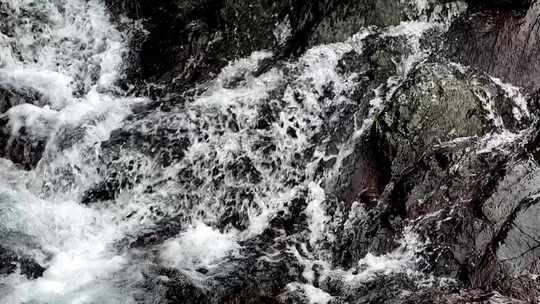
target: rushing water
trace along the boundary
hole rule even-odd
[[[233,258],[241,258],[243,242],[262,233],[274,215],[300,194],[306,193],[307,233],[298,237],[299,245],[286,248],[305,266],[302,282],[292,282],[287,286],[291,291],[302,290],[313,303],[327,303],[333,296],[311,284],[323,276],[337,276],[352,287],[381,273],[403,272],[415,277],[415,251],[422,246],[411,232],[404,235],[401,245],[385,256],[367,254],[355,269],[332,268],[324,244],[332,241],[333,224],[325,210],[326,190],[332,188],[342,163],[372,123],[374,116],[380,111],[414,66],[427,58],[430,50],[422,48],[420,40],[427,31],[444,31],[449,17],[435,10],[433,18],[421,14],[419,20],[384,29],[369,27],[342,43],[313,47],[297,60],[253,76],[259,62],[273,54],[262,51],[230,63],[204,91],[170,111],[150,113],[138,120],[125,120],[137,108],[151,103],[143,98],[122,97],[115,83],[122,76],[129,35],[116,29],[100,0],[2,0],[0,8],[7,13],[8,33],[0,33],[0,84],[15,90],[37,92],[38,98],[31,104],[16,105],[7,111],[13,135],[23,127],[33,136],[47,140],[46,152],[35,169],[25,172],[7,160],[0,159],[0,244],[30,257],[46,268],[42,277],[30,279],[18,272],[0,278],[0,299],[4,303],[154,303],[157,292],[145,285],[149,265],[155,263],[178,269],[203,285],[211,281],[210,275],[234,268]],[[349,51],[362,54],[365,40],[369,36],[403,38],[403,55],[397,64],[397,73],[375,88],[373,97],[364,114],[354,116],[354,129],[349,137],[337,144],[334,168],[322,176],[318,171],[319,164],[330,159],[317,135],[332,133],[332,127],[340,118],[335,109],[350,106],[353,88],[361,81],[353,74],[337,73],[338,61]],[[119,151],[101,146],[117,128],[152,136],[159,130],[178,147],[184,143],[180,157],[166,161],[150,153],[143,153],[131,146]],[[137,163],[137,184],[121,191],[114,199],[89,205],[81,204],[85,191],[104,180],[103,174]],[[144,254],[128,245],[136,236],[158,227],[160,222],[182,217],[183,229],[152,249],[150,254]],[[424,12],[427,1],[417,1],[417,11]],[[449,5],[445,11],[456,13],[463,7]],[[269,118],[264,121],[261,110],[266,104]],[[315,279],[314,264],[323,269]],[[109,157],[108,153],[121,153],[109,163]],[[508,94],[518,94],[509,88]]]

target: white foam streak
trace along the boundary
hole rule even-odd
[[[344,276],[344,280],[350,284],[359,284],[373,279],[380,275],[389,275],[395,273],[414,273],[418,257],[417,254],[421,249],[422,244],[418,239],[416,235],[410,231],[406,231],[399,247],[393,251],[385,255],[377,256],[369,253],[362,259],[358,263],[359,273],[354,273],[350,272]]]
[[[285,287],[290,291],[296,292],[300,291],[307,299],[307,303],[312,304],[326,304],[332,300],[333,298],[331,295],[324,291],[309,284],[294,283],[290,283]]]
[[[237,242],[237,236],[233,233],[222,233],[201,222],[197,222],[192,226],[175,238],[169,239],[163,244],[161,252],[161,257],[165,265],[183,270],[194,271],[200,268],[210,269],[216,267],[219,262],[228,255],[233,255],[238,254],[239,246]]]
[[[320,186],[313,182],[309,183],[309,202],[306,211],[309,220],[310,238],[310,245],[315,247],[317,242],[325,237],[326,225],[328,220],[322,205],[326,198],[324,190]]]
[[[13,30],[12,37],[1,35],[0,40],[0,83],[15,86],[27,86],[38,90],[53,102],[53,107],[57,108],[68,102],[73,93],[86,92],[95,86],[102,89],[109,88],[118,77],[121,71],[122,55],[126,48],[120,34],[110,22],[104,7],[96,0],[84,1],[80,0],[60,1],[34,1],[10,0],[6,2],[8,22],[13,22],[18,24]]]
[[[8,68],[0,69],[0,86],[10,86],[16,89],[23,90],[27,88],[31,88],[46,96],[50,104],[53,109],[60,109],[69,103],[73,97],[72,96],[73,87],[71,85],[74,80],[70,77],[54,71],[46,70],[41,70],[30,68],[23,68],[17,67],[15,68]],[[33,102],[39,103],[39,101],[37,100]]]
[[[493,81],[505,91],[506,96],[514,101],[516,106],[511,109],[515,118],[520,121],[524,118],[530,117],[530,115],[525,97],[521,92],[521,89],[512,85],[508,83],[504,83],[501,79],[495,77],[491,77],[492,82]]]
[[[4,3],[6,22],[15,24],[10,37],[0,34],[0,86],[33,94],[38,100],[26,100],[32,102],[11,107],[6,114],[13,136],[22,129],[34,138],[45,138],[49,143],[44,155],[37,168],[30,172],[21,171],[3,159],[0,164],[0,231],[4,239],[3,244],[18,250],[34,259],[46,269],[42,277],[31,280],[18,273],[2,278],[0,294],[3,303],[128,303],[135,301],[115,283],[131,276],[133,281],[139,280],[135,275],[125,271],[129,260],[122,251],[116,251],[114,244],[129,231],[136,229],[140,223],[121,220],[125,211],[113,208],[96,209],[82,205],[77,200],[81,186],[96,182],[94,159],[86,154],[101,141],[107,139],[111,131],[118,128],[130,110],[130,104],[142,100],[116,97],[101,92],[111,87],[121,74],[122,55],[125,50],[125,41],[111,23],[103,5],[97,0],[43,1],[9,0]],[[60,172],[70,171],[74,180],[73,190],[47,195],[40,186],[55,183],[51,178],[62,179]],[[63,128],[69,131],[81,128],[83,136],[66,150],[55,145],[55,140]]]

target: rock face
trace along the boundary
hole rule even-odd
[[[230,60],[246,56],[257,50],[273,48],[278,42],[274,34],[274,27],[286,14],[287,3],[283,1],[233,1],[210,0],[200,1],[164,1],[157,3],[150,1],[139,1],[135,2],[107,0],[109,7],[116,14],[124,14],[135,19],[144,18],[148,34],[140,49],[140,78],[152,81],[160,81],[168,83],[174,80],[180,86],[198,81],[211,79]]]
[[[307,47],[315,44],[342,41],[356,33],[363,27],[373,25],[381,26],[396,25],[401,21],[414,18],[419,12],[412,3],[391,1],[369,1],[357,2],[331,0],[319,1],[230,1],[216,0],[194,1],[162,1],[158,3],[150,1],[138,1],[134,3],[122,0],[107,0],[107,5],[115,16],[125,15],[134,19],[143,19],[147,33],[145,38],[141,37],[136,40],[135,60],[130,58],[137,67],[132,76],[134,81],[148,81],[169,84],[169,90],[176,88],[184,89],[197,82],[211,79],[231,60],[247,56],[255,51],[264,50],[274,51],[277,58],[284,58],[300,55]]]
[[[513,84],[521,86],[533,91],[540,89],[537,82],[539,66],[537,66],[539,33],[536,21],[540,12],[540,7],[537,2],[527,1],[477,1],[470,8],[467,14],[463,16],[453,25],[448,34],[448,47],[450,55],[456,60],[479,69]]]

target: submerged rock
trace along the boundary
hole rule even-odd
[[[12,128],[8,117],[0,117],[0,156],[4,157],[20,165],[27,170],[29,170],[35,167],[41,158],[45,149],[47,138],[37,136],[25,127],[21,127],[14,133],[12,132]]]
[[[41,277],[46,269],[33,260],[27,257],[17,255],[15,252],[6,247],[0,246],[0,275],[8,275],[18,271],[29,279],[35,279]]]
[[[22,122],[17,121],[16,117],[10,115],[8,111],[14,107],[36,104],[38,105],[42,104],[43,95],[38,92],[30,88],[22,89],[16,89],[12,87],[0,85],[0,156],[9,159],[15,163],[19,164],[27,170],[34,168],[41,158],[45,148],[46,142],[46,138],[33,133],[30,126],[16,126]]]

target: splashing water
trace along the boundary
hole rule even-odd
[[[150,104],[143,98],[119,97],[116,81],[122,77],[122,58],[127,51],[128,35],[117,30],[110,21],[103,4],[96,0],[43,1],[10,0],[0,3],[12,27],[11,33],[0,33],[0,86],[17,91],[31,91],[36,98],[29,103],[15,105],[6,112],[12,137],[24,129],[36,138],[44,138],[47,144],[42,158],[34,169],[25,172],[7,160],[0,160],[0,233],[2,245],[31,258],[46,269],[41,278],[29,279],[19,271],[0,278],[0,299],[6,303],[150,303],[154,292],[145,289],[149,265],[172,268],[189,277],[197,277],[203,286],[214,278],[204,275],[243,257],[245,244],[264,233],[295,198],[305,197],[305,224],[286,247],[304,266],[301,281],[288,283],[287,290],[305,293],[309,303],[328,303],[333,295],[311,285],[316,282],[313,265],[322,265],[322,275],[342,277],[348,285],[359,284],[381,274],[414,270],[418,241],[405,234],[403,244],[389,254],[378,256],[369,253],[355,265],[355,271],[332,266],[326,242],[333,243],[332,220],[327,211],[333,185],[346,159],[411,71],[429,55],[429,49],[424,49],[420,41],[430,29],[444,31],[448,21],[462,7],[455,7],[444,20],[410,22],[387,28],[366,28],[345,42],[313,47],[297,60],[270,69],[259,75],[255,73],[261,62],[273,56],[270,52],[255,52],[251,56],[231,62],[203,91],[168,111],[144,113],[131,120],[132,109]],[[394,58],[395,72],[369,90],[370,100],[359,110],[353,94],[361,79],[357,72],[342,72],[341,60],[352,52],[362,56],[366,43],[373,38],[388,39],[402,48],[401,58]],[[125,175],[131,165],[138,174],[126,177],[125,185],[137,180],[100,204],[80,204],[85,191],[112,176]],[[118,130],[144,138],[159,135],[172,142],[172,157],[145,151],[137,141],[132,148],[125,141],[117,150],[113,143]],[[160,224],[180,217],[179,227],[158,244],[150,244],[148,253],[141,253],[133,243],[138,236],[158,228]],[[344,139],[333,142],[342,114],[354,122]],[[418,13],[426,11],[428,1],[416,1]],[[335,160],[333,168],[323,171],[319,164]],[[337,109],[355,108],[354,114],[345,114]],[[507,94],[518,96],[517,90],[507,86]],[[326,152],[331,142],[336,148],[332,155]]]
[[[2,244],[33,258],[47,269],[41,278],[32,281],[17,272],[0,280],[0,295],[3,303],[116,303],[130,303],[129,297],[122,296],[124,280],[133,281],[139,279],[126,270],[128,260],[124,253],[116,253],[110,245],[122,236],[125,226],[114,209],[94,209],[83,206],[75,198],[81,186],[92,181],[92,164],[95,144],[108,138],[110,131],[119,127],[121,122],[129,112],[129,105],[141,100],[120,98],[104,92],[111,89],[122,71],[120,66],[125,49],[124,38],[111,24],[103,6],[97,1],[41,1],[11,0],[1,2],[2,11],[7,12],[6,22],[10,24],[11,33],[0,33],[0,85],[18,91],[28,90],[37,92],[36,100],[13,106],[6,114],[9,118],[10,128],[13,135],[23,128],[33,136],[48,138],[49,143],[39,167],[30,172],[21,171],[8,161],[2,160],[0,178],[0,207]],[[49,176],[64,166],[86,173],[75,174],[75,181],[64,181],[72,188],[62,193],[47,193],[38,185],[56,182]],[[63,131],[77,128],[83,130],[72,146],[64,149],[53,144]]]

